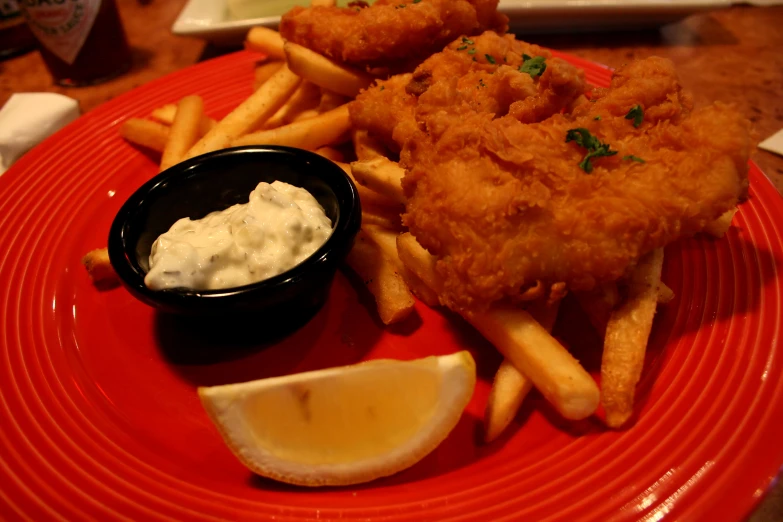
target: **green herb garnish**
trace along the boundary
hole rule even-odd
[[[462,42],[469,45],[473,45],[474,43],[473,41],[466,37],[462,37]]]
[[[494,58],[490,55],[489,54],[485,54],[485,57],[487,61],[491,64],[496,64],[496,62]]]
[[[633,155],[627,155],[622,158],[624,160],[628,160],[640,163],[645,163],[647,162],[643,159]]]
[[[640,105],[636,105],[631,108],[627,114],[626,113],[625,119],[629,120],[633,120],[633,127],[638,128],[642,123],[644,115],[644,111]]]
[[[413,0],[414,1],[411,3],[416,4],[422,1],[420,0]]]
[[[467,49],[467,45],[463,45],[457,48],[456,49],[457,51],[461,51]]]
[[[386,88],[385,87],[384,85],[381,85],[379,90],[382,91]]]
[[[467,54],[472,55],[474,55],[476,53],[476,49],[474,48],[469,50],[468,49]]]
[[[595,121],[600,121],[602,119],[600,115],[596,116],[594,118]]]
[[[533,57],[523,54],[523,64],[519,68],[519,72],[526,73],[534,78],[542,75],[546,69],[545,57],[541,56]]]
[[[566,143],[574,141],[580,146],[588,150],[588,152],[578,166],[583,169],[586,173],[591,173],[593,169],[591,161],[592,158],[612,156],[617,154],[617,151],[610,150],[610,145],[601,142],[598,138],[594,136],[586,128],[575,128],[567,131],[566,139]]]

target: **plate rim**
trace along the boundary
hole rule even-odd
[[[190,75],[193,69],[209,68],[217,62],[235,60],[238,55],[246,54],[255,58],[259,54],[243,51],[239,52],[220,57],[193,65],[165,76],[138,88],[128,92],[84,115],[48,139],[44,143],[56,141],[59,134],[68,132],[71,127],[78,125],[80,121],[84,124],[85,118],[92,114],[100,115],[104,112],[111,112],[114,102],[118,104],[128,98],[135,98],[141,90],[155,88],[159,82],[166,83],[178,75]],[[32,155],[24,155],[6,174],[0,178],[0,191],[12,184],[15,178],[22,176],[27,164],[38,160]],[[753,164],[766,182],[764,192],[772,190],[779,195],[771,182],[755,164]],[[745,511],[746,513],[760,502],[762,497],[758,496],[749,500],[749,505]],[[773,476],[763,480],[766,482],[765,493],[776,478]],[[575,56],[577,60],[607,69],[606,67]],[[557,53],[561,55],[574,56],[566,53]],[[120,118],[119,121],[125,118]]]
[[[630,15],[654,12],[679,16],[684,16],[706,10],[718,9],[732,5],[734,0],[561,0],[499,0],[498,11],[510,16],[560,15],[577,12],[581,15],[588,15],[598,13],[609,13]],[[171,27],[172,34],[186,36],[228,35],[257,26],[261,26],[273,28],[279,26],[280,16],[261,17],[233,20],[226,18],[216,21],[206,21],[198,22],[191,19],[189,13],[201,4],[220,2],[225,7],[225,0],[188,0]]]

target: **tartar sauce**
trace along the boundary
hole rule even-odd
[[[146,286],[155,290],[182,287],[201,290],[232,288],[260,281],[277,275],[304,261],[326,242],[332,231],[332,224],[315,198],[307,190],[279,181],[270,184],[262,182],[251,192],[248,204],[237,204],[223,211],[213,212],[198,220],[183,218],[174,223],[169,231],[158,237],[151,248],[150,269],[145,278]]]

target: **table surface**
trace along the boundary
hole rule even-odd
[[[772,7],[737,6],[708,13],[698,14],[656,30],[617,32],[521,36],[526,40],[614,67],[619,66],[633,59],[656,55],[669,58],[676,64],[684,87],[692,91],[697,105],[719,100],[735,103],[754,124],[759,142],[783,127],[783,6]],[[82,88],[54,87],[38,52],[32,52],[0,62],[0,106],[15,92],[60,92],[78,100],[84,113],[120,94],[154,79],[230,50],[215,49],[198,39],[174,36],[170,32],[171,25],[187,0],[117,0],[134,59],[132,70],[121,77],[101,85]],[[747,522],[770,522],[783,520],[783,480],[779,482]],[[752,157],[783,195],[783,158],[759,149]]]

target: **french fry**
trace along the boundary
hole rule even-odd
[[[315,109],[308,109],[297,114],[292,118],[292,123],[298,122],[310,119],[315,117],[322,113]]]
[[[374,243],[378,245],[385,256],[394,263],[398,269],[402,269],[404,266],[400,260],[397,248],[397,240],[398,232],[387,228],[372,224],[366,224],[362,223],[362,230]]]
[[[591,291],[585,292],[573,292],[582,309],[587,315],[596,332],[603,338],[605,335],[607,323],[612,312],[620,302],[620,296],[616,284],[612,282],[604,284]],[[661,282],[658,287],[657,300],[658,304],[666,304],[675,298],[674,292],[668,286]]]
[[[519,372],[510,361],[504,358],[495,376],[485,410],[484,423],[485,443],[489,443],[495,440],[508,426],[516,415],[524,399],[533,387],[532,381]],[[528,310],[533,317],[550,333],[556,320],[560,302],[549,303],[544,299],[539,299]]]
[[[731,226],[735,214],[739,211],[736,207],[721,215],[718,219],[710,223],[705,227],[704,231],[709,234],[717,238],[722,238]]]
[[[156,120],[160,122],[168,125],[172,124],[176,115],[177,108],[177,104],[168,104],[153,110],[151,113],[151,117]]]
[[[136,118],[130,118],[124,122],[120,128],[120,135],[125,139],[131,143],[145,147],[158,152],[163,152],[167,142],[170,129],[166,125],[148,120]]]
[[[363,216],[373,215],[384,219],[382,223],[377,223],[377,225],[396,233],[402,232],[402,223],[401,214],[405,211],[404,206],[398,204],[393,206],[387,206],[377,205],[371,202],[363,203]],[[369,224],[369,221],[363,221]]]
[[[107,248],[93,250],[89,252],[83,257],[82,262],[94,284],[99,288],[106,289],[119,285],[120,281],[110,262]]]
[[[176,114],[170,130],[168,139],[162,155],[160,170],[165,170],[181,161],[187,152],[195,143],[199,137],[204,108],[202,99],[198,96],[186,96],[178,103]]]
[[[152,111],[151,116],[154,119],[160,122],[168,125],[172,125],[177,111],[177,104],[168,104]],[[199,137],[203,136],[217,124],[217,121],[204,115],[200,123],[199,133]]]
[[[242,136],[233,141],[232,146],[264,144],[265,145],[282,145],[312,150],[320,147],[337,143],[341,137],[350,127],[351,123],[347,105],[310,119],[293,123],[274,129],[259,131]]]
[[[396,267],[408,286],[412,293],[430,307],[434,307],[440,304],[437,294],[406,267],[400,259],[397,244],[398,231],[369,222],[365,219],[362,225],[362,230],[379,246],[386,257],[394,262]]]
[[[374,190],[399,203],[404,204],[406,200],[402,187],[402,180],[405,174],[405,170],[396,163],[384,157],[379,157],[374,159],[354,162],[350,165],[355,178],[362,184],[373,190]]]
[[[214,119],[207,117],[203,117],[200,125],[199,138],[204,136],[216,126],[218,122]]]
[[[603,338],[606,330],[606,326],[612,311],[616,308],[620,301],[620,297],[617,285],[613,282],[609,282],[598,286],[593,290],[585,292],[573,292],[582,309],[587,315],[595,331]]]
[[[315,150],[316,153],[324,157],[333,161],[344,161],[344,154],[340,151],[336,149],[331,147],[325,146],[326,147],[321,147]]]
[[[613,428],[620,428],[632,415],[635,389],[641,375],[647,345],[658,300],[658,290],[663,261],[663,249],[657,249],[642,257],[630,276],[627,300],[613,311],[607,324],[601,367],[602,404],[606,413],[606,424]]]
[[[670,302],[674,299],[675,295],[671,288],[662,282],[660,282],[658,286],[657,299],[658,304],[666,304]]]
[[[292,71],[300,77],[335,93],[352,98],[356,96],[363,89],[368,87],[374,78],[360,70],[342,65],[302,46],[287,41],[284,45],[284,49],[288,65]]]
[[[277,31],[264,27],[258,26],[250,29],[246,37],[245,44],[245,49],[263,53],[269,58],[273,60],[285,60],[285,54],[283,50],[284,42],[280,35]]]
[[[392,200],[382,195],[363,186],[354,178],[350,165],[339,161],[335,161],[336,164],[341,167],[344,171],[352,180],[357,189],[362,206],[366,209],[368,205],[379,207],[384,207],[399,208],[399,204]]]
[[[368,131],[355,129],[352,133],[352,140],[354,145],[354,149],[357,157],[360,161],[375,159],[382,157],[386,157],[386,147],[376,139],[369,135]]]
[[[298,86],[302,80],[284,65],[266,82],[235,109],[225,117],[190,149],[185,159],[227,147],[239,136],[258,126],[272,116],[285,102]]]
[[[293,122],[298,115],[307,110],[313,110],[318,105],[320,98],[320,89],[310,82],[303,81],[285,104],[270,118],[262,125],[266,129],[273,129],[289,123]]]
[[[489,443],[495,440],[508,426],[516,415],[524,399],[533,387],[533,382],[518,371],[508,359],[504,359],[496,372],[485,409],[484,418],[484,442]]]
[[[391,230],[400,230],[399,221],[382,214],[377,214],[364,210],[363,209],[362,219],[363,223],[377,226]]]
[[[397,270],[393,262],[386,257],[378,246],[360,230],[352,249],[346,259],[348,264],[362,279],[375,298],[378,312],[383,323],[388,325],[401,321],[410,315],[414,308],[415,301],[407,286]]]
[[[420,300],[428,306],[433,308],[441,304],[438,296],[436,292],[428,286],[417,276],[406,267],[402,267],[401,274],[411,292]]]
[[[421,281],[417,276],[407,269],[400,259],[397,244],[397,238],[399,232],[386,227],[369,222],[365,219],[362,225],[362,230],[369,237],[379,246],[386,257],[394,262],[399,272],[414,295],[431,307],[439,305],[439,300],[436,293],[428,286]]]
[[[515,307],[496,305],[487,312],[481,313],[465,314],[465,318],[486,338],[524,375],[531,379],[535,386],[542,394],[565,418],[575,420],[583,419],[594,413],[600,400],[600,393],[594,380],[568,351],[525,311]]]
[[[259,88],[276,73],[277,73],[284,64],[282,61],[269,61],[256,66],[254,73],[254,80],[253,89],[254,91]]]
[[[344,104],[350,101],[350,98],[330,91],[325,89],[321,88],[321,95],[318,108],[318,112],[326,112]]]
[[[528,377],[542,394],[564,418],[576,420],[583,419],[595,412],[601,395],[595,382],[572,355],[527,312],[517,307],[497,304],[485,312],[462,312],[463,316],[488,340],[524,375]],[[400,258],[405,265],[424,282],[437,291],[441,284],[435,270],[435,259],[408,233],[399,235],[397,242]]]

